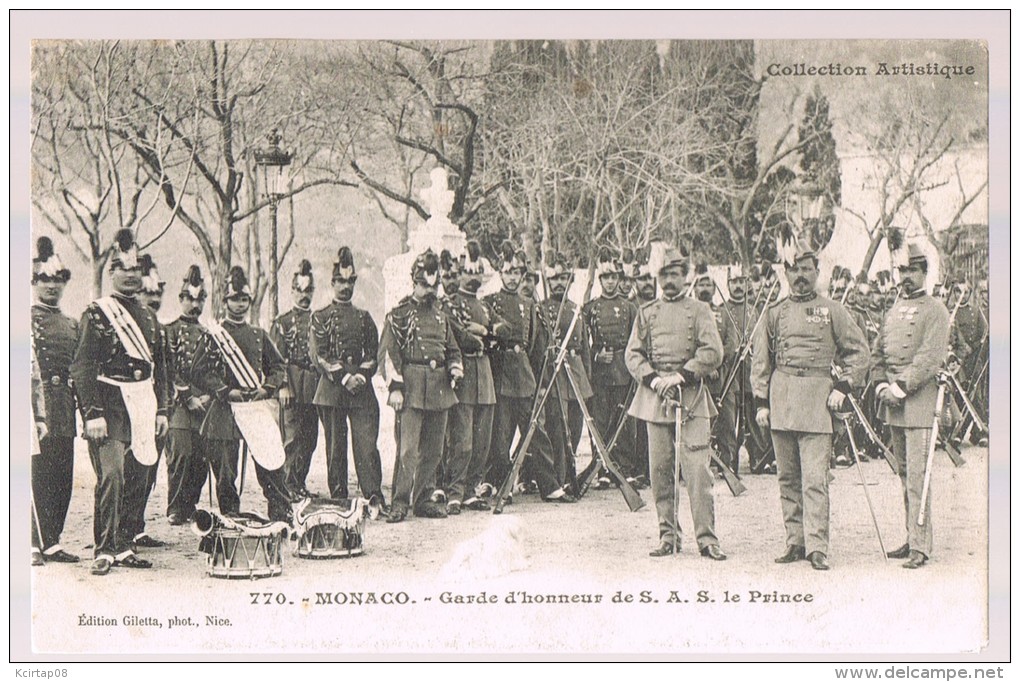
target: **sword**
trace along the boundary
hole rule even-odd
[[[944,403],[946,384],[945,376],[940,373],[939,378],[939,387],[937,395],[932,428],[926,462],[920,506],[917,522],[918,526],[925,526],[925,509],[929,494],[932,469],[939,431],[939,423]]]
[[[858,420],[873,443],[879,447],[882,452],[883,457],[894,473],[898,474],[898,467],[895,461],[893,454],[879,436],[867,419],[855,397],[851,394],[847,394],[847,398]]]
[[[848,435],[852,452],[870,513],[875,528],[883,558],[887,559],[886,551],[884,545],[877,520],[868,489],[868,485],[865,479],[858,453],[857,447],[851,426],[847,417],[845,415],[842,419]]]

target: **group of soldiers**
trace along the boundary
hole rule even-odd
[[[272,469],[252,458],[271,521],[291,521],[291,504],[314,495],[305,487],[321,424],[325,438],[328,496],[334,500],[349,499],[347,443],[349,433],[360,494],[392,524],[413,516],[439,518],[510,503],[514,492],[537,492],[546,503],[575,503],[588,487],[652,487],[661,540],[652,557],[681,551],[676,506],[681,475],[686,484],[699,552],[709,560],[725,560],[715,533],[713,487],[716,475],[740,471],[740,449],[745,449],[751,473],[778,473],[787,548],[779,563],[808,559],[815,569],[828,569],[828,474],[848,398],[857,395],[889,443],[905,492],[908,543],[893,553],[917,568],[931,555],[930,494],[921,495],[937,385],[950,350],[950,316],[944,303],[923,291],[927,262],[912,245],[892,301],[862,285],[846,296],[837,270],[831,300],[815,293],[819,265],[814,253],[801,249],[785,269],[790,295],[784,299],[772,264],[727,269],[726,303],[715,305],[719,288],[704,266],[689,271],[688,255],[670,248],[654,269],[646,254],[600,252],[591,267],[601,293],[579,306],[568,297],[575,270],[561,254],[548,254],[541,272],[509,241],[488,261],[473,240],[462,256],[428,250],[415,258],[410,274],[413,291],[386,314],[381,331],[369,312],[352,304],[357,275],[352,249],[341,246],[332,268],[330,305],[312,312],[315,279],[309,261],[302,261],[291,282],[295,308],[277,318],[268,332],[249,322],[253,295],[243,269],[231,267],[222,290],[223,319],[201,324],[208,293],[199,266],[190,266],[179,293],[182,315],[164,326],[157,318],[165,286],[149,256],[140,254],[130,230],[118,232],[108,263],[113,293],[89,304],[79,323],[60,312],[60,298],[70,276],[47,238],[40,238],[33,269],[34,410],[38,443],[32,466],[33,564],[79,561],[59,545],[71,493],[76,411],[80,413],[96,478],[92,574],[105,575],[113,567],[150,568],[136,550],[165,544],[145,531],[145,510],[162,455],[167,459],[167,519],[172,526],[190,523],[207,480],[214,481],[220,514],[238,516],[247,456],[231,404],[276,399],[285,462]],[[953,361],[971,372],[964,384],[980,406],[981,352],[987,378],[987,341],[963,323],[974,318],[955,285]],[[380,373],[395,418],[396,455],[390,502],[384,498],[379,440],[380,406],[372,383]],[[576,471],[577,451],[585,429],[592,436],[594,457],[588,471]],[[498,277],[501,289],[481,298],[478,292],[491,277]],[[913,524],[924,496],[929,523]]]

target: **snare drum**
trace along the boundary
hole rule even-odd
[[[207,572],[211,577],[226,578],[258,578],[276,576],[282,574],[282,554],[283,534],[281,527],[285,529],[287,525],[278,523],[261,526],[237,523],[230,527],[216,527],[210,532],[208,540],[211,545],[207,563]]]
[[[353,557],[364,553],[365,520],[368,514],[368,505],[366,500],[360,498],[351,500],[313,499],[301,507],[295,509],[295,532],[297,539],[295,554],[299,557],[309,559],[327,559]]]

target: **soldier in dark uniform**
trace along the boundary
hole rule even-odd
[[[281,422],[286,458],[284,469],[288,489],[296,493],[307,493],[306,480],[318,438],[318,417],[313,399],[317,388],[319,377],[309,351],[309,334],[312,298],[315,289],[311,263],[303,258],[293,277],[292,290],[294,301],[293,309],[279,316],[270,327],[270,337],[282,356],[287,367],[288,384],[294,397],[286,404],[281,404],[282,415]]]
[[[735,347],[732,362],[724,363],[719,372],[725,382],[734,370],[733,363],[740,362],[727,393],[718,404],[719,413],[718,422],[724,424],[734,432],[734,457],[731,463],[735,471],[739,468],[739,449],[742,444],[748,451],[750,471],[757,472],[762,458],[762,447],[758,444],[763,438],[762,434],[751,430],[756,426],[753,422],[754,404],[750,383],[750,359],[746,356],[741,362],[740,358],[749,342],[752,330],[758,318],[758,311],[747,297],[748,278],[744,274],[740,265],[734,265],[727,268],[727,288],[729,296],[723,307],[725,321],[730,325]]]
[[[71,274],[54,251],[51,239],[41,236],[37,242],[37,255],[33,262],[32,286],[35,301],[32,307],[32,335],[34,355],[40,376],[44,411],[35,410],[35,421],[43,424],[39,439],[40,453],[31,459],[32,496],[34,507],[32,522],[32,564],[37,565],[50,561],[66,563],[79,561],[79,557],[63,550],[60,541],[72,493],[74,452],[73,441],[76,434],[74,397],[68,372],[78,343],[78,322],[60,312],[60,301]]]
[[[133,458],[128,458],[125,473],[124,502],[122,507],[121,530],[127,542],[137,547],[158,548],[167,544],[151,536],[145,531],[145,512],[150,494],[155,486],[160,460],[165,449],[167,438],[167,434],[156,439],[157,461],[150,466],[142,465]],[[139,302],[157,315],[162,303],[165,285],[165,281],[161,280],[156,265],[149,254],[142,254],[139,259],[142,269],[142,285],[136,297]],[[161,324],[160,329],[161,338],[160,343],[165,349],[166,339],[165,329]]]
[[[379,337],[378,328],[368,311],[354,306],[352,300],[357,278],[353,254],[347,246],[338,249],[338,257],[333,266],[331,282],[334,294],[331,304],[311,315],[310,355],[320,374],[313,400],[322,423],[326,441],[327,474],[331,498],[340,499],[349,497],[347,439],[350,432],[356,474],[362,496],[385,509],[382,487],[382,467],[378,444],[380,414],[378,401],[371,383],[378,367]]]
[[[727,559],[719,547],[714,524],[713,476],[710,471],[710,419],[717,414],[704,380],[719,368],[722,357],[722,343],[709,306],[685,296],[684,276],[688,265],[679,250],[669,249],[659,272],[662,297],[641,307],[626,347],[626,367],[639,384],[629,413],[645,423],[648,435],[651,481],[657,514],[660,545],[649,553],[654,557],[669,556],[680,549],[680,529],[677,521],[675,465],[679,465],[684,472],[698,547],[702,556],[716,561]],[[674,442],[678,396],[681,404],[681,443]]]
[[[752,383],[757,405],[756,420],[761,427],[770,426],[776,455],[787,550],[776,562],[787,563],[807,558],[815,570],[828,570],[829,530],[829,504],[828,481],[832,442],[832,411],[841,410],[847,394],[863,383],[869,364],[869,352],[863,334],[842,305],[817,295],[815,289],[818,273],[817,259],[813,251],[800,247],[785,271],[791,292],[789,297],[767,308],[763,314],[767,315],[753,342]],[[843,369],[842,375],[834,381],[832,375],[833,364]]]
[[[207,450],[216,482],[217,499],[220,512],[229,517],[241,513],[237,482],[241,434],[236,424],[229,403],[266,399],[276,393],[281,403],[289,401],[292,395],[288,386],[286,368],[283,359],[266,331],[246,322],[252,300],[249,284],[242,268],[233,265],[228,274],[224,294],[226,314],[220,325],[228,343],[232,341],[260,382],[257,388],[247,390],[226,359],[214,334],[218,331],[214,325],[203,338],[194,363],[192,380],[198,391],[215,396],[201,427],[201,434],[207,441]],[[289,521],[291,495],[286,486],[283,467],[270,471],[254,460],[257,479],[268,502],[268,517],[274,521]]]
[[[913,569],[923,566],[932,555],[931,493],[926,499],[924,525],[918,525],[929,442],[938,389],[936,377],[946,360],[950,341],[949,312],[941,302],[926,294],[924,286],[928,268],[927,258],[915,244],[908,244],[908,264],[899,267],[902,293],[883,323],[875,349],[873,374],[877,383],[876,392],[882,403],[885,420],[891,426],[893,447],[903,491],[907,543],[887,554],[891,558],[908,559],[902,566]]]
[[[719,402],[726,375],[734,361],[737,348],[736,330],[725,307],[713,303],[716,286],[705,265],[699,265],[696,269],[693,282],[695,298],[709,306],[716,323],[723,349],[722,362],[718,369],[709,374],[705,382],[714,401]],[[736,471],[739,465],[737,445],[733,420],[734,409],[730,408],[724,413],[721,409],[713,424],[713,433],[720,458],[731,470]],[[731,388],[725,400],[735,405],[735,397]]]
[[[564,490],[562,481],[557,475],[551,443],[545,430],[543,414],[531,415],[538,387],[533,366],[542,362],[546,349],[545,333],[540,322],[538,304],[519,295],[517,291],[527,270],[526,256],[506,241],[502,246],[500,273],[503,289],[483,299],[498,317],[507,324],[506,333],[499,339],[491,357],[497,402],[486,479],[488,492],[498,489],[510,472],[510,451],[515,431],[525,434],[534,420],[535,429],[527,456],[531,459],[529,479],[534,479],[544,500],[559,502],[576,502],[575,498]]]
[[[586,334],[580,319],[568,340],[564,366],[556,376],[545,407],[545,418],[547,430],[553,449],[557,474],[560,480],[569,483],[576,482],[575,455],[582,435],[583,416],[578,400],[589,401],[593,394],[589,381],[590,369]],[[574,274],[563,255],[553,254],[548,259],[549,263],[545,275],[550,295],[542,302],[542,316],[549,328],[547,375],[541,379],[541,385],[547,385],[550,381],[555,359],[577,307],[567,296]],[[576,393],[567,375],[567,364],[570,368],[577,383],[580,394]]]
[[[388,313],[382,337],[390,382],[388,404],[400,414],[398,467],[388,523],[402,522],[412,508],[416,516],[428,518],[446,518],[446,508],[430,500],[438,464],[442,456],[449,408],[456,404],[455,389],[464,376],[461,354],[449,315],[437,298],[439,282],[439,257],[429,249],[414,260],[411,275],[415,290]]]
[[[209,473],[205,439],[200,434],[200,427],[214,396],[203,392],[194,385],[192,377],[195,360],[206,331],[198,319],[204,308],[207,295],[201,270],[198,265],[191,265],[183,282],[179,297],[182,312],[180,317],[165,327],[168,367],[168,383],[172,397],[171,402],[167,448],[168,491],[167,510],[168,521],[172,525],[183,525],[189,522],[194,513]]]
[[[165,349],[162,343],[161,328],[153,312],[137,301],[135,296],[141,286],[141,268],[133,235],[129,229],[117,232],[110,259],[110,276],[115,293],[90,304],[82,316],[80,338],[70,370],[83,417],[91,460],[96,474],[94,536],[95,558],[90,571],[95,575],[106,575],[114,565],[136,568],[151,568],[151,562],[137,557],[121,532],[126,475],[139,475],[136,457],[155,460],[154,452],[148,453],[143,449],[154,448],[145,430],[152,429],[160,438],[168,431]],[[133,456],[127,451],[138,448]]]
[[[480,246],[475,240],[467,243],[467,255],[460,267],[460,281],[455,293],[448,296],[445,303],[455,325],[455,333],[462,355],[464,378],[456,388],[458,402],[451,407],[449,415],[449,452],[446,466],[448,499],[447,513],[457,515],[462,507],[482,511],[490,509],[490,505],[476,493],[482,483],[490,445],[496,397],[492,371],[487,351],[493,340],[505,331],[506,327],[486,303],[476,297],[486,275],[484,263],[480,256]]]
[[[636,256],[634,250],[628,247],[624,247],[621,251],[620,268],[620,273],[618,291],[621,298],[632,301],[633,297],[635,284],[633,277],[633,272]]]
[[[601,296],[587,303],[583,310],[590,352],[591,384],[594,394],[591,404],[593,421],[603,438],[610,438],[620,419],[625,413],[633,379],[627,370],[624,353],[637,312],[636,306],[621,296],[619,289],[622,268],[609,251],[604,249],[600,252],[596,270],[602,290]],[[635,451],[633,424],[627,421],[611,455],[625,477],[632,479],[643,471]],[[602,489],[610,484],[608,474],[601,476],[596,486]]]
[[[455,257],[449,249],[443,249],[440,253],[440,274],[443,295],[439,299],[440,303],[450,315],[451,321],[455,323],[455,334],[459,345],[461,342],[461,332],[456,323],[458,319],[449,306],[451,297],[457,294],[459,288],[460,268],[460,259]],[[443,455],[436,470],[436,479],[433,483],[434,489],[431,497],[432,501],[438,504],[446,504],[448,500],[446,491],[452,485],[450,466],[450,461],[453,457],[452,450],[452,408],[447,423],[447,432],[444,437]],[[456,505],[447,505],[447,509],[455,515],[460,513],[460,504]]]
[[[638,308],[656,299],[657,293],[656,281],[649,267],[648,260],[649,254],[645,252],[636,258],[631,277],[634,281],[632,301]],[[638,475],[634,478],[638,488],[647,488],[650,484],[650,476],[648,454],[648,443],[647,430],[640,424],[633,424],[635,456],[641,464]],[[625,418],[633,422],[634,418],[629,415]]]

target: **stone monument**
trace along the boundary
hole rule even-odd
[[[423,223],[411,228],[408,237],[408,251],[387,259],[383,268],[385,287],[385,303],[387,312],[413,290],[410,275],[411,267],[417,255],[429,248],[438,254],[445,248],[458,257],[465,251],[466,239],[461,230],[448,218],[454,203],[454,192],[449,189],[447,171],[440,166],[430,172],[431,185],[419,191],[418,196],[431,217]]]

